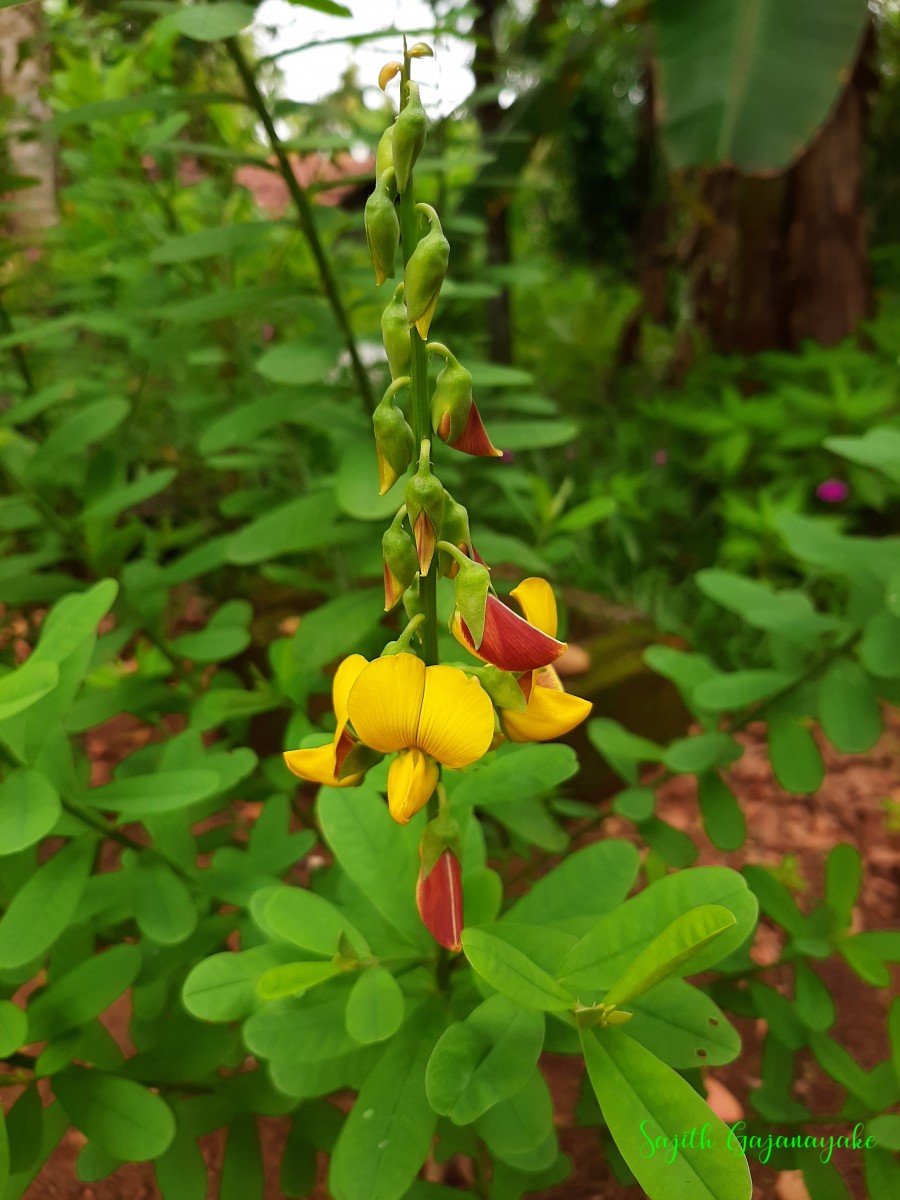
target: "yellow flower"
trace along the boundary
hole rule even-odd
[[[504,732],[511,741],[520,742],[549,740],[563,735],[586,719],[592,708],[591,703],[579,697],[566,693],[555,669],[550,664],[536,669],[519,680],[527,701],[525,710],[520,712],[502,708],[500,715]],[[555,598],[549,584],[541,578],[530,578],[525,580],[511,593],[521,606],[527,622],[552,638],[556,636],[558,619]]]
[[[332,693],[333,706],[336,718],[336,727],[332,743],[323,746],[284,752],[285,765],[296,775],[304,780],[334,787],[354,786],[363,778],[362,773],[351,774],[342,779],[340,774],[344,761],[356,743],[347,730],[348,718],[348,698],[352,687],[362,671],[368,664],[364,656],[356,654],[343,660],[334,677]]]
[[[391,765],[388,778],[388,802],[393,818],[404,824],[427,803],[437,783],[439,763],[458,770],[480,759],[489,748],[494,732],[494,710],[489,698],[476,679],[468,678],[461,670],[447,666],[426,666],[419,658],[407,652],[376,659],[362,668],[350,689],[347,704],[349,718],[358,736],[367,746],[382,753],[399,752],[399,757]]]

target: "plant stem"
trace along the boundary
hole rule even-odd
[[[428,369],[426,345],[415,326],[411,326],[409,332],[411,348],[411,363],[409,393],[411,398],[411,422],[417,445],[431,439],[431,423],[428,390]],[[427,575],[420,579],[420,599],[425,621],[422,631],[423,657],[427,666],[438,663],[436,591],[437,575],[436,559]],[[416,209],[412,174],[407,187],[399,200],[399,215],[403,260],[405,269],[419,241],[419,219]],[[410,73],[410,60],[405,53],[401,81],[401,109],[404,105]]]
[[[343,302],[335,273],[316,226],[312,205],[306,191],[297,180],[251,68],[236,38],[227,38],[225,47],[241,79],[250,102],[262,124],[297,213],[299,224],[308,241],[318,268],[323,287],[337,323],[343,336],[360,395],[370,413],[374,412],[376,403],[369,378],[359,354],[348,313]]]

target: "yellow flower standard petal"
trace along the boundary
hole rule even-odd
[[[412,748],[402,752],[392,761],[388,775],[388,802],[392,817],[399,823],[408,823],[412,816],[423,808],[435,790],[439,776],[438,763],[418,749]]]
[[[424,692],[415,744],[445,766],[459,769],[476,761],[487,752],[493,735],[494,727],[493,705],[477,679],[469,678],[457,668],[446,666],[427,667]]]
[[[350,721],[361,740],[372,749],[385,753],[417,746],[416,737],[425,684],[426,667],[416,655],[402,653],[377,659],[363,667],[350,690],[347,705]]]
[[[361,778],[360,774],[351,775],[343,779],[338,779],[335,773],[335,742],[329,742],[322,746],[285,752],[283,757],[288,768],[297,776],[306,781],[334,787],[343,787],[354,786]]]
[[[556,638],[558,623],[557,605],[552,589],[547,581],[538,577],[531,577],[524,580],[510,593],[517,601],[522,609],[525,619],[550,637]]]
[[[350,691],[363,669],[368,665],[367,661],[362,655],[354,654],[343,660],[339,666],[334,677],[332,692],[333,706],[337,723],[335,738],[336,744],[343,732],[348,720],[348,702]]]

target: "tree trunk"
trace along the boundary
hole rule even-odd
[[[12,102],[12,109],[5,135],[5,150],[11,173],[34,180],[33,185],[16,192],[10,220],[11,232],[20,237],[27,237],[56,224],[58,217],[55,184],[55,163],[52,145],[34,134],[51,114],[40,93],[49,76],[49,49],[43,36],[43,21],[39,0],[0,10],[0,96]]]
[[[767,349],[795,350],[805,338],[830,346],[849,336],[872,310],[868,270],[866,225],[861,186],[867,97],[873,82],[869,61],[874,38],[869,33],[847,89],[813,143],[786,173],[773,177],[747,177],[727,168],[707,172],[699,185],[698,202],[699,217],[677,251],[678,266],[689,278],[693,330],[701,329],[718,352],[750,353]]]

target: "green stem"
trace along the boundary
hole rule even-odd
[[[374,412],[376,402],[368,375],[360,357],[348,313],[342,298],[336,276],[316,226],[312,205],[306,191],[298,181],[276,130],[264,98],[257,84],[254,74],[236,38],[227,38],[225,47],[241,79],[250,102],[265,130],[267,138],[296,210],[299,224],[309,244],[318,269],[322,284],[336,321],[342,333],[360,394],[369,412]]]
[[[413,325],[409,332],[411,348],[410,393],[412,426],[417,443],[431,442],[431,425],[428,389],[428,369],[426,345]],[[438,663],[436,587],[438,573],[434,567],[420,581],[420,600],[426,623],[422,631],[423,657],[428,666]],[[419,218],[416,210],[412,176],[399,202],[399,216],[403,259],[405,268],[419,240]],[[410,77],[408,56],[404,55],[404,63],[401,79],[401,106]]]

